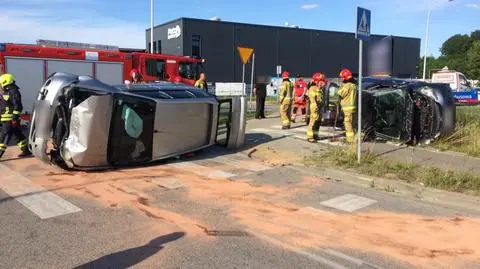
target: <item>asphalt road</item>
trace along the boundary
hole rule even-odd
[[[480,226],[479,211],[460,209],[403,197],[391,192],[365,188],[303,172],[301,168],[280,161],[287,158],[274,153],[266,162],[248,158],[247,153],[252,153],[253,145],[248,145],[244,152],[234,153],[218,148],[203,152],[194,157],[146,167],[93,173],[66,172],[41,163],[34,158],[19,160],[12,157],[17,153],[12,147],[7,153],[7,161],[0,162],[0,268],[268,268],[480,268],[478,243]],[[289,143],[287,138],[279,138],[276,143]],[[268,137],[263,143],[269,145]]]

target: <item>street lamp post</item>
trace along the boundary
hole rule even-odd
[[[427,17],[426,30],[425,38],[424,51],[424,55],[423,74],[423,80],[427,79],[426,78],[426,74],[427,56],[428,44],[429,26],[431,13],[433,9],[433,6],[429,9]],[[452,2],[455,0],[448,0],[448,2]]]
[[[150,52],[153,53],[154,53],[154,42],[153,44],[154,36],[154,32],[153,34],[154,28],[153,30],[154,24],[154,0],[150,0],[150,20]]]

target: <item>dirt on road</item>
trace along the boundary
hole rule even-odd
[[[384,255],[422,268],[454,268],[467,262],[480,261],[480,219],[460,217],[445,218],[387,212],[373,212],[353,214],[342,214],[304,207],[287,202],[288,198],[299,194],[308,195],[313,188],[321,187],[325,182],[321,178],[303,177],[300,183],[282,187],[250,185],[248,177],[233,180],[207,178],[183,169],[173,168],[167,165],[101,172],[67,172],[42,163],[34,158],[4,162],[4,164],[38,184],[50,190],[94,200],[107,207],[115,208],[124,207],[132,208],[154,219],[171,222],[178,226],[190,236],[197,236],[203,234],[208,226],[201,217],[182,214],[151,204],[156,198],[148,195],[152,190],[161,188],[162,179],[168,180],[174,177],[180,180],[184,185],[185,199],[207,207],[215,206],[223,210],[247,231],[252,231],[276,238],[289,247],[299,249],[314,248],[339,247]],[[276,153],[266,149],[271,158],[269,163],[281,165],[280,159],[285,160]],[[256,166],[256,161],[246,161],[245,165]]]

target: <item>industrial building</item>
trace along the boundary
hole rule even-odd
[[[199,57],[207,59],[203,65],[209,81],[222,82],[240,82],[242,77],[242,63],[236,46],[251,47],[255,52],[255,77],[275,77],[277,72],[277,65],[281,65],[283,70],[288,70],[292,75],[301,74],[308,78],[313,72],[323,72],[329,77],[337,77],[339,72],[343,68],[350,68],[354,74],[358,72],[358,43],[354,33],[339,32],[289,27],[269,26],[211,20],[206,20],[187,18],[181,18],[154,27],[154,39],[153,46],[154,53],[158,53]],[[420,39],[416,38],[373,35],[370,42],[364,45],[364,69],[368,74],[373,64],[384,72],[396,77],[411,78],[416,77],[418,60],[420,55]],[[146,29],[146,47],[150,52],[150,29]],[[383,40],[381,47],[377,46],[376,52],[370,54],[373,42],[379,44],[378,40]],[[247,64],[246,78],[250,78],[251,65]]]

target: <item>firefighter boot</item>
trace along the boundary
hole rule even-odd
[[[17,156],[20,158],[28,157],[32,155],[32,154],[28,147],[26,145],[22,150],[22,152]]]

